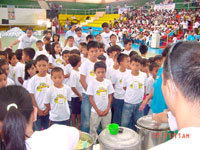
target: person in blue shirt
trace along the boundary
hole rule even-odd
[[[144,100],[142,104],[140,105],[139,110],[140,111],[142,111],[145,107],[149,100],[152,99],[151,106],[151,110],[150,108],[149,114],[154,113],[158,113],[162,112],[166,109],[168,108],[166,104],[165,99],[164,99],[161,87],[162,83],[162,79],[161,75],[163,71],[163,67],[161,67],[158,72],[157,75],[156,79],[154,83],[153,88],[151,92],[149,94]],[[166,57],[170,48],[171,48],[171,45],[169,45],[163,50],[162,54],[163,58],[164,61]]]
[[[76,33],[75,31],[76,27],[76,24],[72,23],[71,25],[71,29],[66,32],[65,36],[65,40],[64,47],[66,46],[68,37],[71,36],[75,37]]]
[[[188,36],[187,39],[189,41],[196,41],[197,39],[197,38],[194,31],[190,31]]]

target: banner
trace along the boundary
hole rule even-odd
[[[15,6],[13,5],[7,5],[8,13],[8,20],[15,20]]]
[[[122,14],[123,12],[126,13],[128,13],[126,12],[130,10],[130,8],[124,7],[118,9],[118,14]]]
[[[159,4],[154,6],[154,10],[158,10],[156,11],[163,10],[169,10],[167,11],[172,10],[176,9],[175,8],[175,3],[170,3],[172,4]]]

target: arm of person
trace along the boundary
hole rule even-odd
[[[168,121],[167,112],[160,112],[162,113],[154,114],[153,113],[152,118],[159,123],[168,123]]]
[[[64,74],[64,78],[69,78],[70,77],[70,73],[69,73],[65,75]]]
[[[103,113],[104,116],[106,116],[109,112],[113,99],[113,98],[112,94],[109,94],[108,97],[108,101],[109,99],[108,104],[108,105],[106,109]]]
[[[148,96],[145,98],[139,108],[139,111],[145,110],[144,109],[149,100],[152,99],[154,90],[152,89]]]
[[[82,96],[75,87],[71,87],[72,90],[80,99],[82,102]]]
[[[46,104],[43,104],[47,107],[46,108],[43,112],[45,113],[46,116],[48,114],[51,108],[50,107],[50,103]]]
[[[18,77],[19,84],[20,82],[23,86],[24,81],[23,81],[22,77]]]
[[[20,42],[20,40],[16,39],[18,40],[15,40],[12,44],[11,43],[9,47],[11,47],[12,49],[12,47]]]
[[[87,90],[87,86],[88,86],[86,82],[86,76],[81,74],[80,77],[80,82],[84,89]]]
[[[49,69],[54,69],[53,65],[50,63],[49,64]]]
[[[35,106],[36,107],[38,111],[38,115],[40,116],[44,116],[45,115],[43,111],[39,109],[39,108],[37,104],[35,99],[34,94],[30,94],[30,95],[32,99],[33,106]]]
[[[100,110],[98,109],[95,103],[92,95],[89,95],[89,99],[90,103],[95,110],[99,116],[103,116],[104,113]]]

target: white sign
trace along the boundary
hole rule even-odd
[[[127,13],[128,10],[129,12],[130,8],[124,7],[118,9],[118,14]]]
[[[176,9],[175,8],[175,3],[170,3],[172,4],[159,4],[154,6],[154,10],[158,10],[156,11],[163,10],[169,10],[167,11],[172,10]]]

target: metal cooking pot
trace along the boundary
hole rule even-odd
[[[90,146],[84,149],[83,148],[81,149],[74,149],[77,150],[93,150],[94,140],[91,135],[85,132],[83,132],[82,131],[81,136],[79,140],[85,141],[89,141],[87,142],[92,143]]]
[[[120,130],[122,132],[115,135],[111,135],[108,129],[104,129],[100,134],[98,138],[98,140],[100,144],[100,150],[137,150],[139,149],[140,141],[140,136],[134,131],[128,128],[122,127],[119,128]]]
[[[166,140],[167,142],[167,137],[169,130],[170,132],[168,123],[164,123],[160,124],[153,120],[152,115],[146,115],[148,116],[144,116],[138,119],[136,127],[138,131],[138,133],[141,137],[141,139],[140,150],[146,150],[160,144],[165,142]]]

